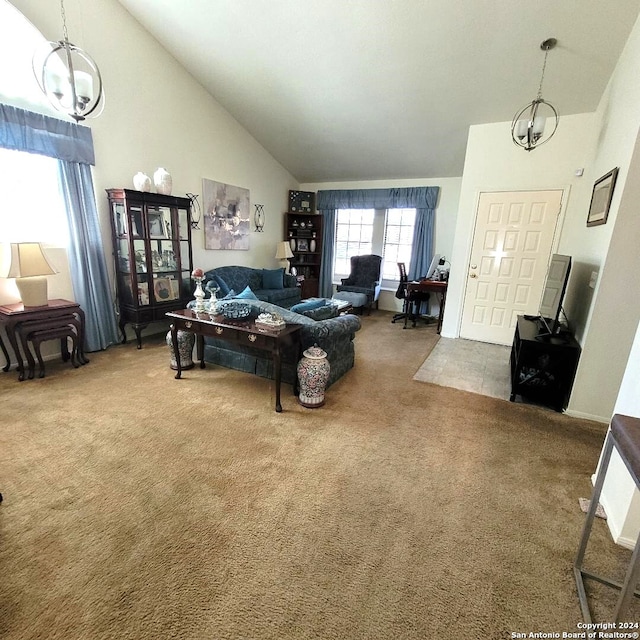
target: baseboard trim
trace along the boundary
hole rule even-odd
[[[610,420],[610,416],[606,417],[596,415],[583,412],[568,409],[564,412],[567,416],[599,422],[605,424],[609,424]]]
[[[604,494],[601,494],[599,501],[603,508],[607,516],[606,522],[614,543],[633,551],[637,541],[626,536],[622,536],[621,531],[622,528],[616,523],[615,519],[612,515],[614,510],[609,508],[610,506]],[[592,474],[591,479],[592,485],[595,485],[596,474]]]

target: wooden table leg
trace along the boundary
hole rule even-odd
[[[273,352],[273,359],[275,378],[276,395],[276,399],[275,408],[276,412],[282,412],[281,397],[281,355],[279,346],[276,346]]]
[[[76,312],[79,322],[76,326],[78,335],[77,346],[77,356],[80,364],[84,364],[89,363],[89,360],[85,354],[86,326],[85,317],[85,312],[79,307]]]
[[[24,333],[20,327],[18,330],[20,337],[22,348],[26,357],[27,362],[28,366],[28,376],[27,376],[29,380],[33,379],[35,374],[35,361],[32,354],[28,344],[29,338],[26,328]]]
[[[201,370],[205,368],[204,351],[204,336],[200,334],[196,334],[196,356],[199,361]]]
[[[176,371],[175,379],[180,379],[182,371],[180,354],[179,352],[178,337],[177,333],[178,333],[176,325],[173,322],[170,326],[172,344],[176,365],[177,373]]]
[[[6,360],[6,363],[2,370],[5,372],[9,371],[10,365],[10,357],[3,340],[1,334],[0,336],[0,347],[3,353]]]
[[[6,328],[8,340],[16,358],[17,363],[18,377],[18,381],[23,381],[25,376],[24,366],[20,349],[16,340],[16,325],[8,325]]]

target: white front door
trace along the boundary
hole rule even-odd
[[[471,254],[468,269],[460,334],[461,338],[506,345],[512,344],[518,314],[537,314],[545,279],[562,201],[563,190],[547,191],[495,192],[480,194]]]

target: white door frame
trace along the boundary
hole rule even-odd
[[[464,273],[468,273],[468,266],[470,261],[477,224],[477,214],[481,195],[485,193],[530,191],[562,191],[560,210],[557,221],[552,242],[552,246],[551,253],[557,253],[563,228],[570,195],[571,185],[566,183],[564,186],[538,186],[529,188],[522,187],[516,188],[510,187],[484,188],[476,190],[474,201],[474,216],[470,233],[467,239],[467,248],[465,256]],[[469,282],[468,277],[465,277],[460,297],[455,338],[460,339],[460,334],[463,318],[463,308]]]

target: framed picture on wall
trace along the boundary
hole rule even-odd
[[[587,227],[605,224],[607,219],[618,172],[618,168],[616,167],[596,181],[594,185],[587,221]]]

